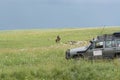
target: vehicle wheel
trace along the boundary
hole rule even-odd
[[[120,58],[120,54],[115,54],[116,59],[117,58]]]
[[[105,61],[109,61],[113,60],[113,57],[107,56],[109,57],[105,57],[104,59]]]
[[[84,56],[80,54],[81,55],[76,55],[72,58],[76,59],[80,60],[78,59],[84,59]]]

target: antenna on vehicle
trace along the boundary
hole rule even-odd
[[[103,34],[103,32],[106,26],[104,25],[102,30],[100,34]]]

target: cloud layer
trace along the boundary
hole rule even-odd
[[[120,25],[120,9],[119,11],[120,5],[120,0],[1,0],[0,3],[0,27],[13,27],[11,26],[18,27],[27,27],[25,26],[32,27],[38,26],[41,27],[57,27],[62,26],[60,27],[73,26],[90,26],[109,25]]]

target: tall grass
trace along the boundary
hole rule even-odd
[[[119,80],[120,70],[120,64],[119,59],[115,59],[111,61],[104,60],[96,61],[75,60],[66,60],[65,57],[65,53],[66,49],[76,47],[80,46],[79,45],[75,45],[65,44],[69,41],[73,41],[71,40],[77,41],[81,41],[85,40],[87,41],[95,37],[100,33],[102,29],[100,28],[91,28],[87,29],[83,28],[81,29],[74,29],[46,30],[25,30],[5,31],[0,31],[0,80],[109,80]],[[119,26],[115,28],[106,28],[104,32],[105,33],[111,33],[115,32],[120,31],[120,30]],[[61,43],[55,44],[55,39],[58,34],[62,38]]]

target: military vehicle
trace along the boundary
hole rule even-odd
[[[98,36],[92,40],[90,41],[89,45],[77,48],[72,49],[68,49],[66,52],[66,59],[77,58],[83,58],[92,59],[96,58],[96,59],[100,58],[104,59],[102,58],[112,59],[116,57],[119,57],[120,55],[120,32],[116,32],[112,34],[106,34],[99,36]]]

